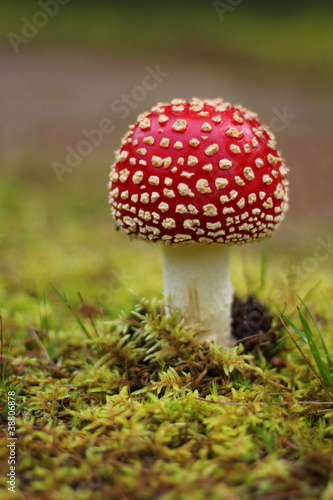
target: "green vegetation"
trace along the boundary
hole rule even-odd
[[[261,258],[257,245],[236,249],[233,255],[233,272],[236,290],[241,295],[256,292],[275,314],[269,344],[245,354],[241,346],[225,351],[213,345],[196,345],[192,333],[182,325],[177,317],[167,319],[160,314],[162,304],[155,299],[161,292],[159,247],[131,242],[113,230],[105,198],[94,188],[89,195],[95,210],[92,215],[74,184],[63,185],[61,189],[2,180],[1,212],[4,217],[1,232],[8,235],[1,242],[1,271],[6,277],[0,291],[3,345],[1,391],[2,423],[6,424],[7,392],[13,389],[17,395],[17,493],[6,492],[4,500],[37,496],[43,499],[145,499],[178,500],[197,499],[290,499],[315,499],[330,500],[333,494],[332,437],[333,400],[332,386],[323,383],[319,372],[313,377],[312,354],[319,352],[323,361],[328,363],[333,349],[331,311],[321,298],[331,294],[331,277],[326,275],[324,263],[319,265],[315,275],[294,286],[292,262],[279,260],[272,241]],[[299,341],[300,353],[279,320],[278,311],[283,309],[285,317],[304,338],[309,334],[310,311],[320,330],[311,326],[311,335],[318,349]],[[297,315],[295,287],[307,299],[306,323]],[[6,457],[5,435],[2,441],[3,472],[0,485],[5,487]],[[291,259],[301,258],[301,252],[289,249]],[[320,285],[312,289],[314,281],[321,279]],[[289,268],[284,277],[279,270]]]
[[[333,359],[329,351],[329,349],[318,325],[305,303],[301,301],[307,313],[315,327],[317,334],[317,340],[310,323],[305,316],[300,307],[298,307],[298,314],[302,327],[303,331],[298,328],[289,318],[283,316],[287,324],[291,326],[294,331],[300,336],[302,340],[308,344],[323,384],[329,389],[333,390]],[[318,376],[315,370],[310,366],[316,377]],[[304,356],[305,361],[309,363],[306,357]],[[297,347],[296,340],[294,342]]]
[[[245,355],[240,347],[225,351],[214,346],[198,346],[192,338],[193,333],[182,326],[175,317],[169,320],[157,313],[163,305],[142,300],[130,317],[123,315],[119,319],[100,318],[98,309],[86,303],[80,310],[81,319],[79,323],[69,315],[61,327],[55,328],[50,325],[54,319],[53,300],[44,304],[43,313],[29,315],[31,327],[28,332],[22,332],[20,343],[15,337],[10,352],[6,351],[7,367],[3,382],[2,405],[8,390],[20,384],[17,399],[20,406],[17,419],[19,456],[18,461],[19,482],[18,489],[52,499],[118,498],[143,499],[230,498],[271,498],[272,491],[286,499],[292,490],[294,499],[317,498],[329,499],[332,492],[331,461],[333,451],[331,419],[333,415],[332,400],[311,375],[311,371],[291,342],[284,341],[283,347],[267,360],[261,354]],[[11,330],[20,330],[12,321]],[[8,319],[3,322],[8,330]]]

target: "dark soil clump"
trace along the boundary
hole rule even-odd
[[[243,344],[246,352],[250,352],[259,349],[266,355],[271,349],[277,345],[277,339],[272,327],[273,317],[268,311],[266,307],[253,296],[242,298],[235,296],[233,301],[232,310],[232,335],[238,342]]]

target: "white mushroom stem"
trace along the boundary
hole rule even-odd
[[[231,332],[231,310],[233,289],[231,283],[229,265],[229,250],[226,246],[218,245],[192,244],[194,245],[164,246],[163,251],[164,294],[167,298],[169,311],[178,310],[185,319],[186,325],[193,327],[199,332],[197,339],[203,341],[214,341],[219,345],[226,347],[232,345]]]

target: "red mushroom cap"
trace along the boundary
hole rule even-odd
[[[220,99],[212,100],[193,99],[189,102],[177,99],[168,104],[159,104],[149,112],[139,116],[137,122],[125,137],[111,172],[110,197],[112,212],[118,226],[133,237],[167,244],[208,243],[240,244],[257,241],[271,235],[282,220],[287,207],[287,182],[284,178],[287,172],[284,162],[276,148],[274,137],[268,127],[260,124],[257,115],[238,105],[233,107]]]

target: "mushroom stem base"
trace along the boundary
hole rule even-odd
[[[218,344],[227,347],[232,346],[231,329],[230,325],[231,319],[231,310],[233,290],[231,283],[229,265],[229,248],[218,245],[201,245],[163,246],[163,262],[164,294],[167,298],[167,314],[178,309],[184,318],[187,325],[192,327],[198,331],[197,339],[201,341],[214,341]]]

